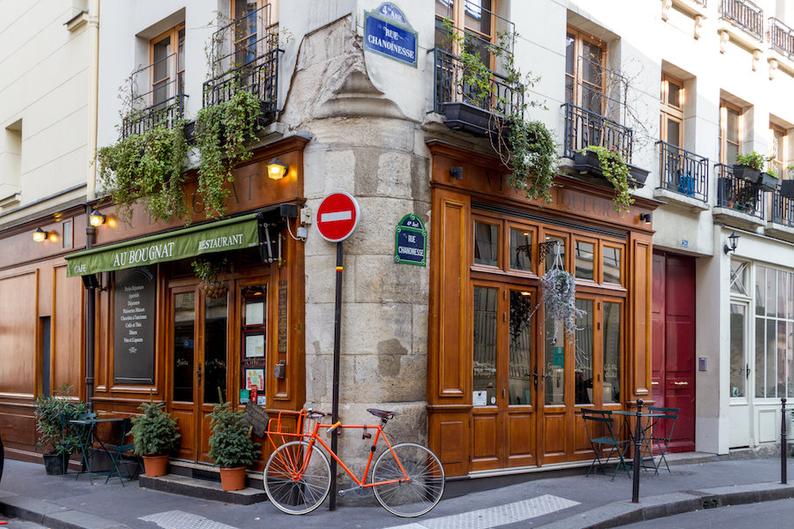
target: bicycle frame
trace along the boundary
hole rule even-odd
[[[307,450],[303,457],[303,462],[298,469],[295,461],[288,461],[291,467],[295,469],[293,478],[299,479],[305,471],[312,452],[318,444],[335,460],[358,487],[367,488],[410,481],[408,474],[393,449],[390,441],[384,431],[382,425],[346,425],[338,423],[334,429],[367,430],[375,430],[371,447],[367,462],[360,479],[331,448],[319,434],[320,428],[329,429],[334,428],[334,424],[323,424],[317,421],[311,433],[289,434],[281,433],[280,436],[298,438],[302,440],[308,440]],[[378,444],[382,438],[397,463],[404,478],[367,483],[367,479]]]

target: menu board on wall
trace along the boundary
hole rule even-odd
[[[156,306],[156,276],[153,266],[120,270],[115,272],[114,302],[114,381],[118,384],[154,384],[154,357]]]

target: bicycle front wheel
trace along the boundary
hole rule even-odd
[[[321,505],[329,493],[331,478],[330,466],[326,455],[316,446],[309,447],[306,441],[292,441],[281,446],[271,454],[263,474],[264,488],[269,499],[275,507],[288,514],[301,515],[311,512]]]
[[[391,450],[386,450],[379,456],[372,470],[372,484],[392,480],[392,483],[374,486],[374,495],[383,508],[395,515],[402,517],[416,517],[427,513],[437,505],[443,495],[445,480],[443,467],[438,457],[426,447],[413,443],[400,443],[393,446]]]

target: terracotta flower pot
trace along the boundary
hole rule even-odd
[[[225,468],[221,467],[220,470],[221,482],[222,490],[227,491],[235,491],[244,489],[246,485],[246,476],[245,467]]]
[[[145,473],[147,477],[157,477],[167,475],[168,459],[169,459],[167,455],[154,455],[152,456],[143,456]]]

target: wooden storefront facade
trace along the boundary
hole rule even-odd
[[[303,204],[303,148],[308,140],[292,136],[257,150],[251,160],[237,169],[227,202],[227,218],[244,217],[256,212],[282,222],[274,248],[279,248],[281,259],[264,262],[257,248],[214,253],[211,258],[224,264],[218,278],[226,288],[225,294],[210,297],[201,287],[190,265],[192,258],[97,274],[94,355],[94,409],[100,414],[133,415],[144,400],[162,401],[180,424],[181,444],[177,457],[188,460],[208,462],[209,412],[221,397],[239,406],[247,375],[264,381],[263,405],[269,409],[298,410],[305,402],[304,325],[304,267],[303,244],[289,235],[280,215],[280,205],[296,206],[295,211]],[[76,389],[75,397],[86,400],[85,384],[86,300],[89,292],[79,277],[67,277],[67,255],[85,247],[87,211],[96,206],[108,218],[104,225],[96,227],[95,250],[157,234],[167,237],[185,228],[184,222],[152,222],[142,207],[136,206],[128,223],[118,217],[114,205],[100,203],[75,207],[70,212],[75,244],[65,249],[55,240],[35,244],[30,238],[34,225],[21,227],[19,233],[5,240],[13,246],[16,262],[3,263],[0,274],[0,320],[6,328],[0,335],[1,354],[0,426],[4,440],[13,457],[37,460],[33,414],[34,398],[67,382]],[[133,357],[118,354],[118,332],[125,333],[118,300],[128,275],[137,274],[152,283],[152,314],[145,314],[154,326],[152,343],[132,350]],[[194,183],[187,183],[185,194],[192,207],[191,229],[212,226],[193,199]],[[268,179],[266,164],[276,157],[289,168],[282,180]],[[45,317],[50,319],[49,344],[41,344]],[[62,230],[65,213],[56,221],[44,229]],[[143,304],[144,288],[129,306]],[[33,262],[18,264],[21,255],[34,255]],[[294,234],[298,218],[294,217],[287,220]],[[269,453],[264,449],[259,469]]]
[[[620,215],[613,208],[611,188],[564,176],[558,177],[551,204],[529,200],[508,186],[499,161],[432,140],[427,144],[432,154],[432,211],[429,346],[428,361],[428,433],[431,447],[440,456],[450,476],[567,463],[592,457],[587,432],[579,410],[585,407],[625,409],[639,399],[649,400],[651,383],[651,296],[652,230],[639,216],[656,208],[656,202],[639,198],[629,212]],[[577,307],[581,312],[574,333],[565,333],[560,322],[544,319],[540,279],[553,265],[560,247],[558,266],[576,275]]]

